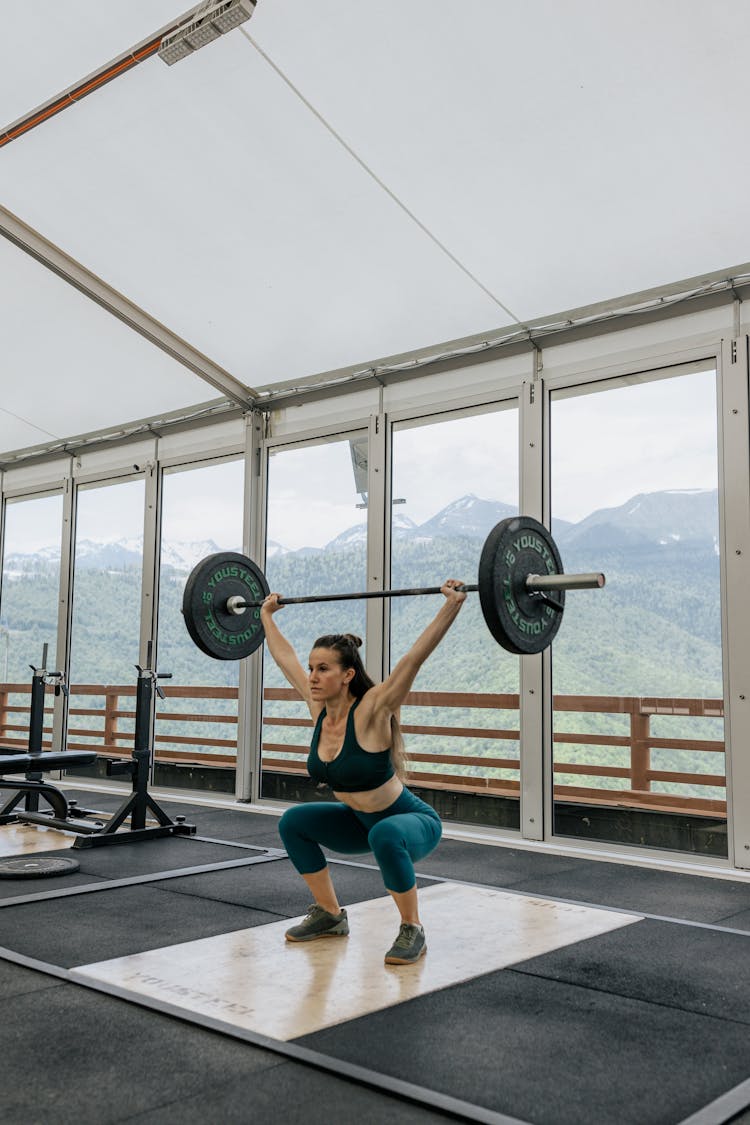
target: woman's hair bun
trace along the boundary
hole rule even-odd
[[[362,638],[356,635],[350,633],[344,634],[344,635],[354,648],[360,648],[362,644]]]

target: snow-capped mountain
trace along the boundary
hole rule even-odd
[[[575,525],[571,525],[557,538],[560,547],[575,547],[592,545],[598,547],[667,547],[679,543],[692,545],[710,545],[718,549],[718,517],[717,490],[667,490],[636,495],[620,506],[596,511]]]
[[[87,539],[76,542],[76,569],[121,571],[132,568],[140,568],[142,564],[143,541],[142,537],[102,543]],[[202,559],[221,550],[212,539],[162,543],[162,568],[187,573]],[[46,547],[32,553],[19,553],[9,554],[5,561],[4,570],[7,577],[26,574],[51,565],[60,565],[60,547]],[[230,548],[239,552],[240,547]]]
[[[189,571],[201,560],[209,555],[219,552],[221,548],[211,539],[187,542],[176,542],[162,541],[161,563],[162,567],[168,566],[180,571]],[[239,552],[239,547],[231,549]]]
[[[590,546],[600,549],[624,547],[649,549],[664,548],[677,544],[704,547],[718,551],[717,491],[702,490],[667,490],[636,495],[620,506],[597,510],[576,524],[553,519],[552,533],[561,550]],[[393,540],[427,544],[437,538],[472,538],[481,543],[499,521],[517,514],[509,504],[467,495],[451,502],[424,523],[418,525],[408,517],[394,512]],[[124,539],[114,542],[100,543],[90,540],[79,541],[76,548],[76,566],[81,569],[119,571],[142,566],[142,539]],[[162,545],[162,569],[174,575],[189,573],[199,561],[221,550],[229,549],[242,553],[239,547],[221,548],[211,538],[191,541],[164,541]],[[323,547],[304,547],[294,551],[275,541],[268,542],[267,558],[273,558],[292,553],[304,557],[331,551],[341,551],[366,542],[366,523],[360,522],[341,533]],[[34,552],[9,554],[4,561],[3,572],[6,579],[20,578],[60,563],[60,546],[43,548]]]
[[[582,547],[590,544],[600,548],[622,546],[664,547],[678,542],[716,547],[718,538],[716,490],[693,489],[689,490],[667,490],[636,495],[619,507],[598,510],[577,523],[553,518],[552,533],[559,546]],[[517,514],[515,509],[504,502],[485,500],[470,494],[451,502],[424,523],[417,525],[407,517],[394,515],[394,539],[428,543],[437,538],[472,538],[483,542],[496,523]],[[325,550],[342,550],[365,541],[366,525],[362,522],[344,531],[327,545]]]
[[[362,522],[344,531],[326,545],[325,550],[342,550],[355,545],[366,542],[367,532],[367,523]],[[414,532],[418,531],[418,527],[410,518],[394,512],[392,527],[392,539],[411,538]]]
[[[417,533],[420,539],[431,539],[437,537],[464,537],[484,540],[495,525],[502,520],[517,514],[516,509],[505,503],[498,501],[484,500],[470,493],[450,503],[429,520],[419,526]]]
[[[277,557],[289,553],[289,549],[278,543],[279,542],[269,540],[267,543],[267,558]]]

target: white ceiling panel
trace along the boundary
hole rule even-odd
[[[3,202],[14,212],[250,386],[298,377],[460,335],[509,317],[454,265],[342,148],[237,31],[170,69],[155,58],[5,150]]]
[[[77,83],[105,62],[145,39],[183,13],[191,6],[176,0],[72,0],[33,0],[25,3],[4,4],[0,43],[0,127],[5,127],[41,104]]]
[[[217,396],[207,384],[0,236],[0,338],[4,341],[0,358],[0,450],[18,449],[196,405]]]
[[[745,0],[608,0],[538,0],[524,4],[509,0],[385,0],[366,9],[336,0],[287,0],[264,6],[263,19],[248,25],[250,32],[400,196],[485,285],[524,321],[744,262],[750,257],[750,212],[731,184],[743,182],[750,169],[750,148],[743,144],[750,10]]]
[[[3,453],[11,450],[22,449],[48,444],[54,436],[11,412],[0,406],[0,452],[0,458]]]

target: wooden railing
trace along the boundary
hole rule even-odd
[[[627,728],[621,735],[555,730],[555,796],[577,802],[628,806],[724,816],[727,803],[715,795],[687,795],[679,789],[724,789],[725,774],[653,768],[652,750],[675,750],[697,754],[724,754],[723,740],[655,737],[651,729],[652,716],[669,716],[694,720],[723,718],[723,702],[719,699],[570,695],[554,696],[555,713],[628,716]],[[519,695],[413,691],[407,699],[403,731],[408,736],[514,743],[514,750],[505,755],[409,750],[410,779],[422,787],[510,797],[519,796],[518,726]],[[155,756],[157,761],[213,767],[236,765],[237,688],[164,686],[165,699],[157,709]],[[71,687],[67,746],[71,749],[95,748],[102,757],[128,757],[132,746],[135,687],[85,684]],[[304,774],[311,722],[302,712],[295,691],[287,688],[266,688],[264,696],[269,703],[296,704],[296,715],[264,714],[264,728],[299,729],[301,742],[263,741],[263,769],[292,774]],[[29,685],[0,684],[0,745],[13,749],[27,746]],[[445,709],[515,713],[515,727],[411,723],[412,708],[433,712]],[[625,764],[608,764],[591,760],[563,761],[565,745],[579,747],[577,756],[599,747],[624,751]],[[213,701],[214,710],[197,707],[188,712],[169,707],[169,700]],[[206,724],[213,733],[176,733],[188,725]],[[49,745],[51,721],[45,725],[45,745]],[[671,788],[671,792],[653,790],[654,782]],[[101,699],[103,706],[79,705]],[[588,779],[589,784],[576,784],[574,778]]]

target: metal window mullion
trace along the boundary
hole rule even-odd
[[[58,612],[55,669],[64,672],[66,683],[70,684],[70,665],[72,610],[74,575],[73,570],[77,500],[77,486],[73,478],[73,462],[71,458],[69,472],[63,481],[63,508],[61,534],[61,548],[58,599]],[[53,750],[59,752],[66,747],[70,700],[61,692],[54,697],[52,743]]]
[[[750,480],[749,473],[750,395],[748,387],[748,336],[723,341],[718,377],[718,408],[719,412],[721,517],[724,535],[722,554],[725,715],[725,761],[727,784],[728,858],[737,868],[750,868],[750,761],[746,749],[750,741],[750,658],[747,641],[750,630],[750,602],[746,596],[750,578]]]
[[[139,663],[142,668],[148,667],[149,649],[150,644],[151,668],[156,671],[158,665],[157,640],[157,624],[160,563],[160,544],[162,476],[155,457],[147,462],[145,474],[144,524],[139,645]],[[155,770],[155,727],[156,693],[153,691],[150,721],[149,744],[154,748],[150,763],[150,774],[153,782]]]
[[[3,488],[5,473],[0,469],[0,616],[2,612],[3,578],[5,557],[4,553],[5,533],[5,521],[7,505],[7,497]],[[9,637],[7,642],[9,644]]]
[[[550,684],[550,666],[548,652],[520,657],[520,832],[525,839],[544,840],[545,823],[549,823],[551,784],[544,784],[551,774],[551,754],[547,746],[549,723],[545,723],[545,708],[550,711],[545,688]],[[543,381],[538,376],[538,353],[534,355],[534,378],[523,383],[520,404],[520,513],[543,522],[546,514],[544,481],[545,463],[543,436],[545,407]]]
[[[4,482],[4,473],[0,469],[0,621],[2,617],[3,601],[3,578],[5,558],[4,552],[5,536],[5,527],[7,504],[7,497],[4,492],[3,486]],[[7,680],[8,663],[10,640],[9,632],[6,631],[5,640],[5,652],[6,656],[5,665],[4,680]]]
[[[370,417],[368,432],[367,574],[366,590],[386,589],[387,549],[390,539],[390,522],[387,518],[388,509],[386,499],[388,492],[386,474],[386,447],[387,417],[382,412]],[[377,683],[388,673],[385,667],[386,649],[384,642],[385,625],[388,611],[386,599],[373,598],[366,603],[366,665],[368,673]]]
[[[389,412],[384,434],[385,450],[384,502],[385,500],[384,523],[385,532],[383,547],[383,579],[386,588],[392,587],[392,544],[393,522],[393,470],[394,448],[394,420]],[[390,674],[391,654],[391,604],[383,602],[382,649],[382,665],[381,678],[385,679]]]
[[[261,781],[263,694],[263,645],[249,657],[240,661],[237,724],[238,738],[235,789],[236,800],[257,802],[261,795]],[[246,415],[246,428],[243,521],[243,552],[254,560],[265,559],[267,475],[263,445],[263,415],[256,411]]]

